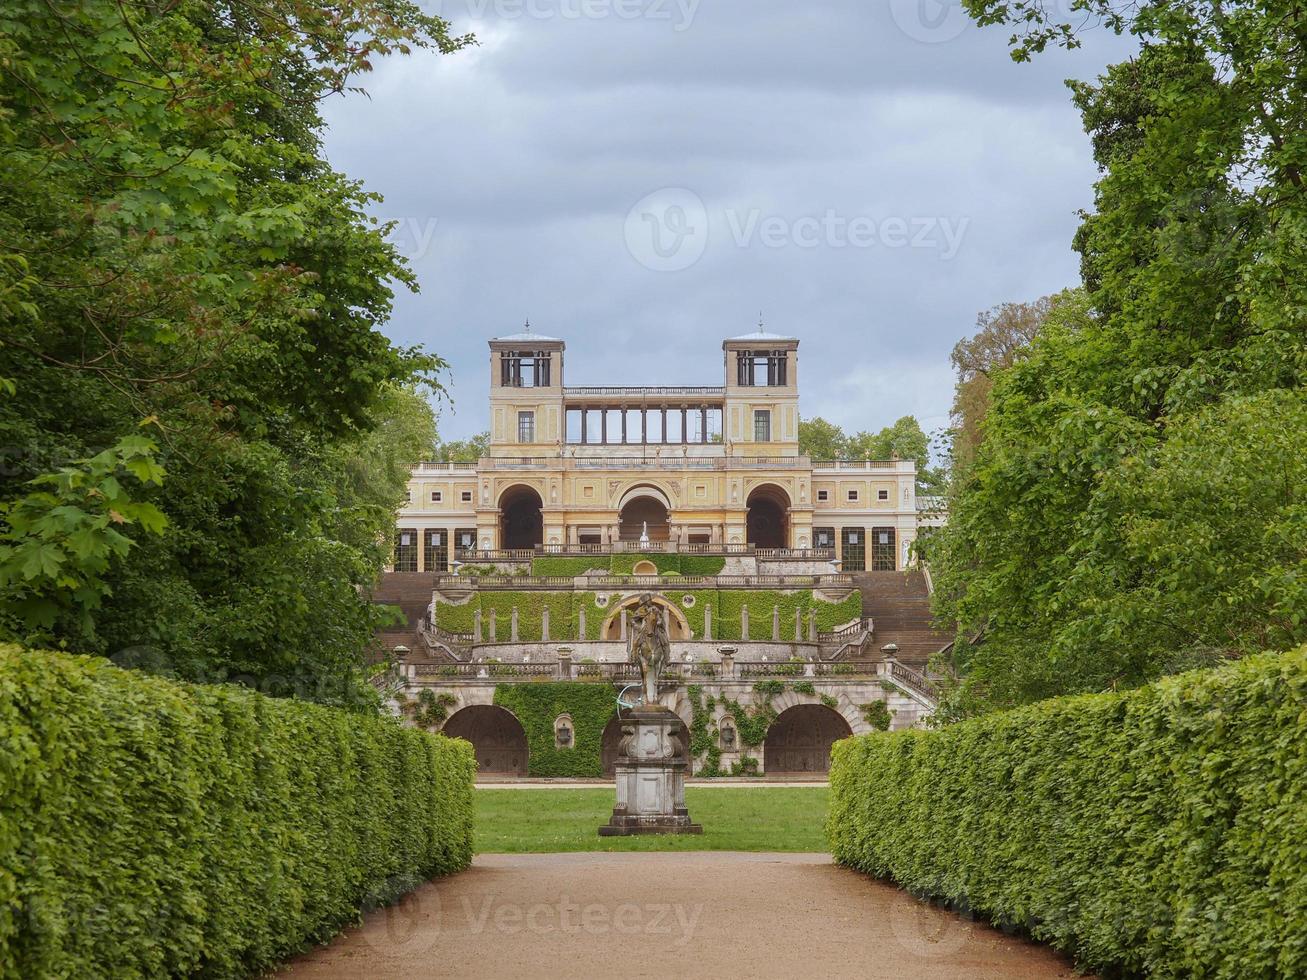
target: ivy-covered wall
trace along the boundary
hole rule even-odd
[[[615,691],[611,685],[576,682],[547,682],[535,684],[513,684],[497,685],[493,702],[512,712],[524,726],[529,750],[528,775],[535,777],[599,777],[603,776],[601,746],[603,730],[616,710]],[[555,720],[562,714],[570,715],[573,725],[573,747],[568,749],[555,748]]]
[[[808,611],[815,611],[818,630],[828,631],[861,615],[861,595],[855,591],[839,603],[826,602],[808,589],[787,591],[720,589],[676,589],[666,582],[658,592],[685,614],[694,639],[704,638],[704,610],[713,608],[713,639],[741,639],[742,608],[749,608],[749,639],[763,641],[772,639],[772,607],[780,607],[780,636],[783,641],[793,639],[795,610],[801,612],[803,633],[806,638]],[[550,611],[550,640],[563,641],[576,639],[581,607],[586,609],[586,640],[598,640],[603,622],[611,612],[611,605],[598,606],[595,592],[491,591],[475,593],[469,601],[460,605],[437,603],[435,613],[436,625],[451,632],[467,633],[473,630],[475,610],[481,608],[483,638],[489,641],[489,614],[495,609],[498,642],[509,641],[512,608],[517,606],[519,614],[519,638],[523,643],[542,640],[542,611],[547,607]],[[704,556],[663,556],[699,558]]]

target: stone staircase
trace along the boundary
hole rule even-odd
[[[386,572],[381,577],[374,589],[372,598],[375,603],[400,607],[405,617],[405,623],[388,628],[378,634],[378,642],[389,650],[401,644],[410,649],[414,661],[447,659],[443,651],[430,651],[422,634],[422,624],[432,599],[433,577],[430,573]]]
[[[921,571],[915,569],[907,572],[850,572],[861,593],[863,616],[873,618],[874,632],[870,646],[878,659],[881,647],[893,642],[900,648],[897,657],[901,662],[919,671],[924,669],[930,656],[947,645],[953,635],[933,628],[928,589]]]

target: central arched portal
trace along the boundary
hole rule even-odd
[[[538,492],[531,487],[518,485],[507,490],[500,499],[500,547],[506,549],[531,549],[543,543],[542,501]]]
[[[619,514],[619,539],[623,541],[638,541],[646,531],[651,542],[664,542],[670,539],[670,517],[668,508],[663,501],[652,495],[642,494],[630,497],[621,508]]]
[[[465,739],[473,745],[479,773],[501,775],[526,776],[528,769],[528,746],[524,729],[516,717],[505,708],[493,705],[472,705],[455,712],[442,727],[442,734],[448,737]]]
[[[692,631],[684,613],[660,594],[651,594],[652,603],[663,610],[668,630],[668,638],[672,641],[682,641],[692,639]],[[619,641],[623,639],[622,620],[623,611],[627,614],[629,628],[629,616],[642,600],[642,594],[628,596],[610,612],[601,628],[601,637],[608,641]]]
[[[833,709],[821,704],[795,705],[782,712],[769,729],[763,746],[763,762],[765,775],[790,774],[823,774],[829,772],[831,748],[834,742],[852,735],[851,727],[841,714]]]
[[[747,543],[759,548],[787,548],[789,534],[788,521],[789,499],[784,490],[773,484],[765,484],[754,489],[747,498]]]

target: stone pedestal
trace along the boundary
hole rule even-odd
[[[599,836],[625,836],[643,834],[702,834],[702,825],[691,823],[685,803],[684,786],[687,764],[680,756],[680,747],[688,737],[684,724],[674,712],[657,705],[643,705],[632,709],[622,717],[622,737],[616,767],[616,803],[609,823],[598,828]]]

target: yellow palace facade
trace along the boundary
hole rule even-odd
[[[502,552],[586,553],[628,550],[740,554],[763,551],[773,558],[835,559],[843,571],[886,571],[905,568],[918,527],[914,460],[814,460],[799,453],[799,339],[760,332],[729,338],[722,343],[722,386],[572,386],[566,382],[566,343],[530,331],[489,341],[489,451],[475,463],[422,463],[414,469],[396,531],[394,571],[444,572],[465,552],[489,559]]]

